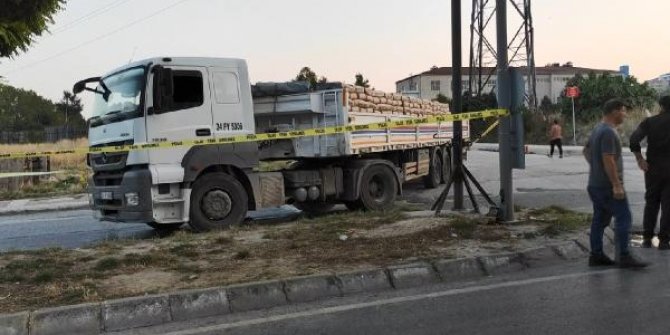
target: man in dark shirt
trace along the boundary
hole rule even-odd
[[[621,141],[615,128],[622,123],[626,115],[626,106],[620,99],[613,99],[605,102],[602,120],[593,130],[587,144],[584,148],[584,155],[590,166],[587,190],[593,204],[594,210],[590,233],[591,254],[589,260],[589,266],[604,266],[617,264],[604,253],[603,246],[603,238],[604,230],[610,223],[613,216],[615,218],[616,256],[620,268],[642,268],[649,264],[635,259],[630,252],[629,247],[632,216],[625,192],[623,180],[623,165]]]
[[[635,154],[639,167],[645,174],[645,182],[646,190],[645,197],[646,201],[643,220],[644,233],[643,238],[643,247],[651,248],[659,209],[662,211],[658,236],[659,240],[658,250],[670,250],[670,96],[662,96],[659,101],[661,108],[661,114],[646,119],[642,122],[630,137],[630,149]],[[642,155],[640,142],[646,138],[647,142],[646,160]]]

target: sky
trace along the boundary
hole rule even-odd
[[[309,66],[318,74],[335,81],[353,82],[355,73],[361,72],[376,89],[395,92],[395,82],[408,76],[426,71],[432,66],[451,66],[451,1],[443,0],[284,0],[68,0],[64,10],[57,14],[49,32],[37,38],[29,50],[10,59],[0,59],[0,82],[30,90],[55,101],[78,80],[101,75],[130,61],[157,56],[196,56],[245,58],[248,63],[252,81],[284,81],[292,79],[303,66]],[[670,32],[667,27],[667,15],[670,11],[670,0],[534,0],[532,13],[535,32],[535,56],[537,65],[571,61],[575,66],[616,70],[623,64],[630,65],[632,75],[643,81],[670,72]],[[469,58],[469,22],[472,0],[462,0],[464,66]]]

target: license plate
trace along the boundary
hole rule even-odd
[[[100,192],[100,198],[103,200],[113,200],[113,192],[110,191]]]

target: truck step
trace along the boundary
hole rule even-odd
[[[168,204],[179,203],[183,203],[184,201],[184,199],[154,199],[154,204]]]

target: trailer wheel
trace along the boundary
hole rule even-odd
[[[224,173],[212,173],[197,179],[193,185],[191,197],[190,224],[193,229],[199,232],[224,229],[232,225],[241,223],[244,219],[247,213],[248,207],[248,196],[242,184],[236,178]]]
[[[292,205],[302,211],[308,214],[313,215],[319,215],[326,214],[334,208],[335,204],[331,203],[313,202],[297,202]]]
[[[377,211],[387,209],[394,203],[398,188],[396,178],[393,172],[389,167],[381,165],[375,165],[368,168],[364,173],[361,180],[360,191],[360,197],[357,206],[366,210]]]
[[[429,169],[429,174],[423,178],[425,188],[432,189],[437,187],[441,184],[442,180],[443,164],[441,155],[439,151],[435,151],[431,156],[431,159]]]

